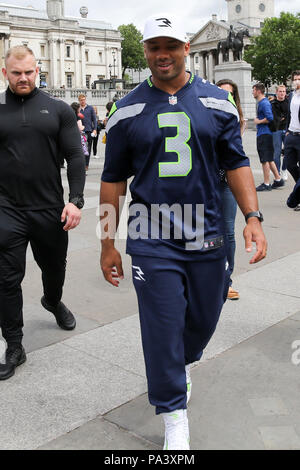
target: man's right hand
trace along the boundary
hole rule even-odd
[[[102,244],[102,249],[100,261],[101,267],[105,280],[114,286],[118,288],[120,280],[124,279],[121,255],[118,251],[114,246],[104,247]]]

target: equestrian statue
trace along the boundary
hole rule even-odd
[[[222,52],[224,62],[229,62],[229,52],[230,48],[233,52],[234,61],[242,60],[242,56],[244,45],[244,37],[250,37],[249,30],[245,29],[235,32],[231,24],[229,33],[226,39],[219,41],[217,46],[218,54]]]

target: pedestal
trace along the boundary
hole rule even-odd
[[[222,79],[230,79],[237,84],[239,91],[243,113],[246,119],[254,119],[256,116],[256,104],[255,100],[252,95],[252,69],[251,65],[244,61],[236,61],[232,62],[224,63],[215,67],[215,79],[216,83]]]

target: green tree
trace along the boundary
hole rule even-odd
[[[123,39],[122,44],[122,76],[124,77],[127,68],[138,69],[143,69],[147,67],[147,64],[144,57],[144,53],[143,44],[141,43],[142,35],[132,22],[131,24],[119,26],[118,30],[119,30],[121,34]]]
[[[267,87],[274,83],[285,83],[286,85],[292,71],[299,68],[300,64],[300,13],[294,15],[290,13],[282,12],[279,18],[270,18],[266,20],[262,29],[261,35],[251,39],[251,45],[245,49],[244,60],[251,64],[253,68],[253,75],[256,80],[263,82]]]

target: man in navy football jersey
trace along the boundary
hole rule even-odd
[[[227,272],[219,187],[219,170],[224,168],[230,186],[246,219],[244,234],[246,250],[251,252],[252,242],[256,242],[256,252],[249,263],[256,263],[265,257],[267,245],[261,225],[262,215],[259,211],[253,177],[242,147],[238,113],[231,94],[185,71],[185,58],[189,53],[189,45],[181,25],[173,18],[160,15],[149,19],[146,23],[143,40],[145,55],[152,73],[151,77],[113,106],[106,129],[107,134],[106,155],[101,187],[102,223],[103,227],[101,265],[105,279],[116,287],[123,276],[121,255],[114,246],[115,229],[118,225],[120,198],[126,194],[127,179],[133,177],[130,187],[132,198],[129,211],[127,253],[131,255],[133,280],[138,298],[141,328],[150,403],[156,406],[156,413],[164,415],[165,437],[164,449],[189,449],[189,429],[186,409],[191,389],[189,366],[200,358],[216,327],[222,307],[227,295],[229,278]],[[117,218],[111,224],[108,215],[110,206]]]

